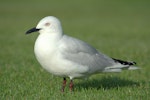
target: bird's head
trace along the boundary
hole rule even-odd
[[[61,24],[59,20],[60,19],[55,18],[57,17],[51,16],[47,16],[49,17],[46,17],[40,20],[37,26],[27,31],[26,34],[30,34],[30,33],[39,31],[42,35],[44,33],[48,34],[46,33],[50,34],[55,33],[56,34],[57,33],[61,34],[59,33],[62,33],[62,29]]]

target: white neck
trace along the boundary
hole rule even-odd
[[[37,56],[43,56],[44,57],[46,55],[53,55],[53,54],[57,49],[58,46],[57,46],[59,42],[59,41],[62,37],[63,35],[62,34],[52,33],[41,33],[38,37],[35,43],[35,48],[34,46],[35,56],[36,54],[37,58],[40,58]]]

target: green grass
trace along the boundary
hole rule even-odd
[[[103,0],[77,0],[73,1],[67,0],[56,0],[52,1],[46,0],[35,0],[25,1],[15,0],[11,1],[5,0],[1,0],[0,7],[0,76],[0,100],[69,100],[136,100],[148,100],[150,97],[150,41],[149,36],[150,38],[150,2],[145,0],[126,0],[122,1],[118,0],[113,1]],[[38,34],[37,33],[29,35],[28,36],[24,34],[27,30],[35,26],[42,17],[49,16],[47,15],[52,15],[57,17],[61,20],[63,27],[65,33],[83,40],[89,43],[98,49],[102,52],[112,57],[118,58],[126,60],[133,60],[137,62],[137,66],[139,66],[143,69],[135,71],[124,71],[121,73],[114,73],[100,74],[94,75],[87,80],[74,80],[75,88],[74,92],[72,93],[69,92],[69,88],[66,88],[65,93],[62,93],[59,91],[61,87],[62,78],[52,75],[43,69],[42,68],[37,61],[34,55],[33,49],[34,43]]]

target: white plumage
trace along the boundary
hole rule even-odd
[[[73,79],[76,78],[86,77],[92,74],[102,72],[119,72],[123,69],[137,69],[139,68],[132,66],[136,63],[132,62],[128,62],[111,58],[101,53],[94,48],[88,44],[82,41],[72,37],[68,36],[63,33],[60,21],[57,18],[52,16],[48,16],[48,17],[43,18],[38,24],[36,28],[30,29],[30,30],[26,32],[28,34],[35,31],[39,31],[40,33],[35,43],[34,51],[37,59],[38,61],[42,66],[42,67],[52,74],[60,76],[65,78],[65,77],[69,77],[71,80],[71,85]]]

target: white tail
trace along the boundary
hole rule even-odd
[[[141,69],[139,67],[135,66],[133,66],[137,63],[133,62],[124,61],[116,59],[113,58],[113,60],[114,60],[116,64],[112,66],[108,67],[107,67],[102,71],[105,72],[121,72],[123,70],[134,70]]]

